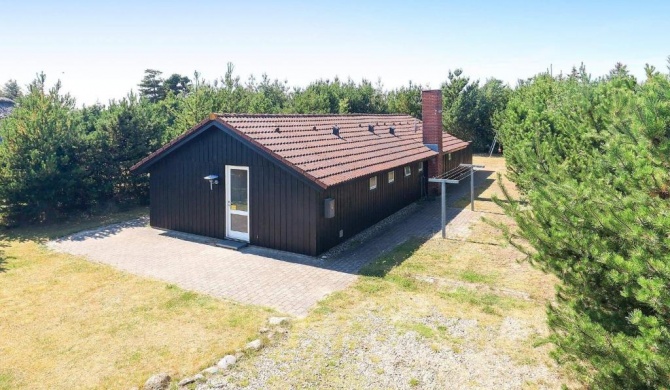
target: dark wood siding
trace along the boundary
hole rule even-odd
[[[395,174],[395,179],[393,183],[388,183],[388,171],[382,172],[329,188],[323,192],[319,200],[318,229],[318,252],[320,253],[340,243],[392,214],[422,197],[425,167],[423,162],[416,162],[409,165],[411,169],[411,175],[406,177],[404,173],[404,166],[397,167],[392,170]],[[335,198],[335,217],[326,219],[324,215],[324,202],[325,198]],[[369,181],[372,176],[377,176],[377,189],[370,190]],[[419,172],[419,165],[424,166],[423,172]],[[343,237],[338,236],[342,229]]]
[[[150,178],[151,226],[218,238],[225,238],[225,165],[249,166],[250,226],[250,242],[255,245],[310,255],[317,255],[349,238],[421,198],[426,190],[426,162],[410,163],[411,175],[405,177],[404,166],[394,167],[395,181],[388,183],[388,170],[322,190],[316,189],[302,178],[290,173],[287,168],[213,125],[149,167]],[[472,152],[470,147],[443,156],[445,171],[464,163],[472,163]],[[326,219],[324,215],[324,202],[326,198],[335,198],[335,217]],[[208,182],[202,178],[210,174],[218,174],[221,182],[210,191]],[[369,180],[371,176],[377,176],[377,188],[370,191]],[[419,165],[423,166],[423,172],[419,172]]]
[[[317,255],[316,224],[319,192],[275,163],[216,127],[211,127],[150,167],[150,223],[154,227],[179,231],[217,238],[225,238],[225,165],[249,166],[250,228],[250,242],[255,245],[311,255]],[[221,182],[210,191],[209,184],[203,177],[210,174],[218,174]]]
[[[470,144],[469,146],[463,149],[450,153],[445,153],[443,157],[444,159],[443,167],[445,172],[455,168],[462,164],[472,164],[472,145]]]

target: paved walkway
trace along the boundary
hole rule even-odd
[[[246,303],[267,306],[292,315],[305,316],[313,305],[328,294],[345,288],[355,280],[361,267],[413,236],[431,238],[440,235],[440,205],[438,200],[420,202],[404,211],[346,243],[327,258],[317,258],[251,246],[236,252],[208,244],[201,237],[149,228],[145,218],[78,233],[46,244],[52,249],[86,257],[93,261],[110,265],[131,273],[173,283],[183,288]],[[448,236],[459,237],[467,235],[469,225],[479,217],[479,213],[461,209],[449,208],[447,215],[449,223],[447,230]],[[449,205],[469,192],[469,182],[449,188]],[[491,172],[477,172],[476,182],[481,183],[490,179]]]

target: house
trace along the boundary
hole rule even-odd
[[[7,98],[1,97],[0,98],[0,119],[2,119],[9,116],[14,108],[16,103],[12,100]]]
[[[133,166],[131,171],[150,174],[150,224],[154,227],[218,238],[244,241],[255,245],[310,255],[318,255],[435,190],[428,187],[427,179],[463,163],[472,163],[471,145],[442,131],[442,91],[423,91],[423,121],[404,115],[353,114],[349,115],[280,115],[214,114]]]

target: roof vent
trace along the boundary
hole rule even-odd
[[[278,127],[276,127],[274,131],[274,132],[279,133],[280,133],[280,128]]]
[[[336,124],[334,127],[333,125],[332,131],[333,129],[333,134],[339,137],[339,130],[340,130],[338,126]]]
[[[313,126],[312,130],[315,131],[317,130],[317,127],[315,126]]]
[[[393,135],[395,134],[395,127],[389,127],[389,133]]]
[[[374,133],[374,125],[370,124],[369,126],[368,124],[368,131]]]

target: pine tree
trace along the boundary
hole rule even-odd
[[[28,94],[21,99],[21,103],[8,118],[0,122],[0,209],[5,214],[4,219],[11,221],[25,220],[30,221],[42,221],[74,209],[83,209],[88,207],[89,195],[86,188],[81,185],[87,175],[86,165],[80,158],[85,147],[79,134],[74,110],[75,100],[68,95],[60,94],[60,82],[47,91],[45,85],[46,76],[41,74],[30,84]]]
[[[139,88],[140,96],[145,98],[149,100],[150,102],[155,103],[164,99],[166,94],[166,92],[163,84],[164,80],[159,76],[163,73],[157,70],[151,69],[146,69],[144,77],[138,86]]]
[[[163,86],[166,94],[171,92],[176,95],[187,92],[191,86],[191,81],[189,77],[180,75],[175,73],[170,76],[163,82]]]
[[[0,89],[0,97],[4,97],[10,99],[14,101],[18,100],[19,98],[23,96],[21,89],[16,80],[9,79],[5,84],[4,87]]]
[[[146,203],[148,199],[148,181],[146,176],[131,174],[130,167],[159,147],[161,143],[164,126],[156,112],[161,109],[157,105],[138,99],[136,95],[132,93],[119,101],[112,101],[105,112],[101,114],[94,124],[95,130],[91,135],[87,155],[92,165],[92,178],[95,182],[94,188],[100,201],[113,201],[118,204],[127,203]]]
[[[605,389],[649,389],[670,388],[670,149],[670,83],[667,77],[653,72],[641,87],[621,66],[607,77],[593,82],[582,67],[579,76],[560,81],[548,75],[539,76],[515,92],[506,109],[498,118],[499,133],[504,144],[509,176],[523,193],[521,201],[509,198],[498,202],[518,223],[517,231],[504,229],[509,240],[527,255],[532,263],[560,279],[555,303],[547,307],[556,359],[569,365],[591,387]]]

